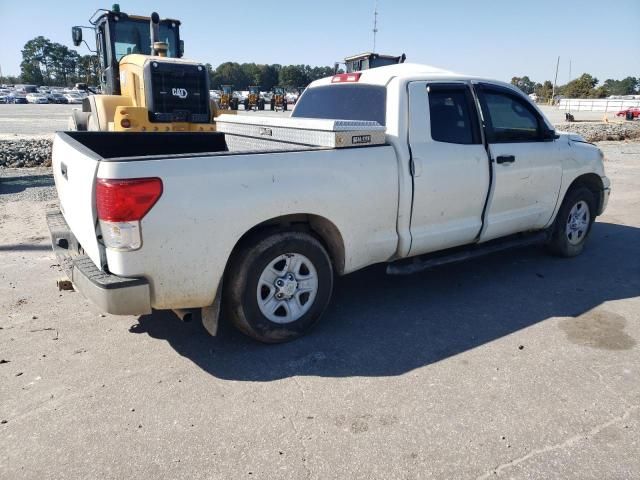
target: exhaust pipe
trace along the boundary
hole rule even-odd
[[[159,41],[159,23],[160,19],[157,12],[152,12],[151,16],[150,25],[150,32],[151,44],[150,46],[151,54],[155,56],[158,55],[155,44]]]
[[[173,311],[176,316],[182,321],[186,323],[190,322],[192,320],[193,312],[192,310],[186,309],[174,309]]]

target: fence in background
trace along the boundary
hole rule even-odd
[[[557,107],[559,110],[574,111],[612,112],[616,112],[632,107],[640,107],[640,99],[631,100],[615,99],[561,99]]]

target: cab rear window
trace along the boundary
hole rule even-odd
[[[384,126],[386,117],[386,88],[382,86],[370,85],[342,85],[323,86],[307,89],[298,102],[291,117],[375,121]]]

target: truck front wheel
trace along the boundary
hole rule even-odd
[[[225,307],[234,325],[242,332],[259,341],[267,343],[278,343],[293,340],[303,335],[317,323],[329,303],[333,286],[333,270],[330,258],[320,241],[309,233],[293,231],[272,234],[247,242],[239,248],[230,263],[225,281]]]
[[[548,244],[549,251],[557,255],[567,257],[572,257],[580,254],[584,248],[587,239],[590,233],[592,225],[595,219],[596,209],[596,204],[593,193],[587,187],[577,187],[569,191],[566,196],[557,215],[553,228],[552,236]]]

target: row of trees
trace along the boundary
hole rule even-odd
[[[273,87],[279,85],[290,88],[304,87],[313,81],[333,74],[333,67],[312,67],[308,65],[293,65],[265,64],[225,62],[214,69],[210,64],[206,64],[209,71],[211,87],[216,89],[223,85],[233,85],[236,90],[245,90],[251,85],[258,85],[264,90],[269,90]]]
[[[598,79],[589,74],[585,73],[564,85],[556,87],[555,94],[570,98],[603,98],[613,95],[627,95],[640,94],[640,78],[632,77],[627,77],[621,80],[608,79],[600,86]],[[531,80],[527,75],[523,77],[513,77],[510,83],[521,89],[524,93],[528,94],[535,93],[538,97],[540,101],[548,101],[551,97],[553,90],[553,86],[552,82],[548,80],[543,83],[537,83]]]
[[[41,35],[25,43],[22,51],[21,74],[20,79],[22,83],[41,85],[48,85],[67,86],[80,82],[94,85],[98,83],[98,63],[96,55],[81,55],[75,50],[71,49],[64,45],[53,42]]]
[[[22,52],[21,73],[20,77],[0,77],[0,83],[21,83],[41,85],[69,86],[81,82],[96,86],[99,81],[99,69],[98,60],[95,55],[81,55],[76,51],[39,35],[25,44]],[[218,88],[222,85],[229,84],[240,90],[246,90],[249,85],[259,85],[264,90],[269,90],[276,85],[280,85],[291,88],[304,87],[313,81],[333,74],[333,67],[312,67],[308,65],[286,65],[225,62],[214,69],[210,64],[206,64],[209,72],[211,88]]]

